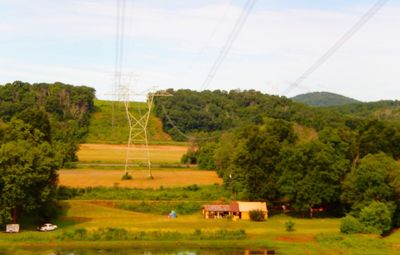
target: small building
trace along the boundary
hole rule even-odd
[[[230,215],[230,205],[203,205],[203,209],[202,210],[203,214],[206,219],[221,218],[225,217],[229,215]]]
[[[236,216],[240,219],[250,219],[250,211],[258,210],[263,212],[266,219],[268,216],[268,211],[267,207],[266,202],[243,202],[237,201],[239,202],[232,202],[230,205],[232,215]]]
[[[269,217],[268,216],[268,212],[267,207],[265,202],[233,202],[228,205],[203,205],[202,213],[206,219],[221,218],[231,216],[234,220],[239,219],[250,219],[250,211],[255,210],[259,210],[265,213],[265,218]]]

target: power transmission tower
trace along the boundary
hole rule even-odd
[[[148,124],[154,101],[154,97],[168,96],[172,95],[165,91],[151,92],[147,94],[146,108],[144,114],[140,113],[138,117],[132,114],[130,107],[129,91],[125,90],[127,91],[123,91],[124,99],[124,104],[128,121],[129,127],[129,132],[128,145],[126,154],[125,167],[125,175],[127,175],[129,167],[133,165],[135,162],[145,162],[147,166],[148,170],[149,178],[153,179],[154,178],[151,171],[151,162],[149,149],[148,144]]]

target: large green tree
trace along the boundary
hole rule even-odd
[[[0,224],[12,222],[16,222],[18,215],[25,213],[31,214],[40,211],[55,199],[55,190],[57,182],[57,170],[59,166],[55,158],[52,146],[47,141],[43,140],[44,135],[37,129],[32,129],[30,125],[18,120],[13,120],[10,124],[0,126]]]
[[[233,155],[231,162],[230,170],[232,170],[232,175],[230,172],[230,178],[238,178],[245,190],[249,199],[254,200],[262,199],[275,200],[279,198],[279,189],[277,184],[280,174],[276,166],[280,160],[280,152],[283,146],[289,144],[293,144],[296,139],[293,129],[290,123],[282,120],[274,120],[270,119],[265,121],[265,124],[261,126],[252,125],[247,127],[242,130],[240,141]],[[240,178],[232,176],[239,174]]]
[[[336,154],[334,149],[331,145],[322,143],[318,140],[305,144],[300,144],[293,147],[286,147],[282,150],[280,163],[278,164],[278,168],[282,173],[279,179],[279,187],[283,195],[292,205],[296,209],[304,211],[309,210],[316,206],[335,204],[339,202],[341,191],[341,181],[350,168],[350,162],[346,159]]]
[[[364,207],[369,205],[373,201],[377,201],[386,202],[395,201],[399,198],[400,192],[400,168],[397,162],[390,157],[383,153],[377,154],[369,154],[360,160],[359,165],[348,174],[343,184],[343,192],[341,196],[342,201],[350,207],[351,207],[353,211],[359,211]]]

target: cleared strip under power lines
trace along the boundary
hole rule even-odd
[[[389,1],[387,0],[378,0],[372,7],[337,41],[319,58],[300,76],[281,94],[287,95],[289,92],[297,87],[313,73],[331,57],[353,36]]]

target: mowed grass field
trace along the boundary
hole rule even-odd
[[[196,184],[199,185],[208,185],[216,183],[220,184],[222,181],[214,171],[206,171],[169,168],[167,169],[153,169],[152,172],[154,179],[148,179],[148,170],[141,169],[135,170],[130,170],[129,173],[134,178],[131,180],[126,180],[122,181],[121,178],[124,173],[124,170],[95,170],[87,169],[65,170],[59,171],[59,185],[71,187],[98,187],[96,186],[111,187],[146,188],[172,187],[185,186]]]
[[[107,163],[124,164],[126,156],[127,150],[127,145],[119,144],[81,144],[78,153],[77,153],[80,163]],[[187,146],[159,145],[149,145],[149,150],[152,163],[159,164],[179,164],[182,156],[187,150]],[[132,153],[138,153],[140,156],[145,154],[144,146],[139,145],[133,148]],[[141,162],[146,162],[142,160]]]
[[[200,185],[208,185],[216,183],[220,184],[222,181],[214,171],[203,171],[191,168],[175,168],[172,166],[180,164],[180,160],[182,156],[187,150],[187,146],[157,145],[149,145],[150,155],[152,164],[157,166],[151,169],[154,179],[150,179],[147,167],[134,167],[127,170],[134,179],[121,181],[121,178],[124,173],[124,167],[127,148],[127,145],[103,144],[81,144],[78,154],[80,164],[89,164],[81,166],[79,169],[63,170],[59,170],[59,185],[71,187],[95,187],[100,186],[109,187],[150,188],[186,186],[195,184]],[[137,146],[133,152],[143,155],[144,151],[144,146]],[[163,168],[156,165],[165,165]],[[139,164],[145,161],[137,161]]]
[[[206,231],[231,230],[245,230],[247,238],[243,240],[195,240],[186,242],[182,240],[160,241],[128,241],[116,242],[120,245],[129,245],[135,247],[145,246],[174,247],[186,245],[190,247],[243,247],[249,249],[257,249],[257,247],[265,247],[276,250],[278,254],[315,254],[326,255],[349,254],[400,254],[398,240],[388,240],[369,235],[343,235],[339,233],[340,219],[306,219],[292,218],[286,215],[280,215],[274,216],[263,222],[254,222],[245,220],[239,221],[233,221],[225,219],[204,219],[200,212],[190,215],[180,215],[175,219],[170,219],[163,215],[136,212],[115,208],[104,203],[97,204],[92,201],[70,200],[62,202],[62,206],[66,209],[65,214],[55,222],[62,229],[47,233],[39,233],[33,230],[23,230],[18,236],[0,233],[0,246],[11,245],[20,240],[27,245],[32,242],[37,244],[51,241],[56,246],[73,246],[74,242],[57,241],[57,237],[65,231],[70,231],[76,229],[84,229],[91,231],[100,228],[122,228],[134,232],[146,231],[192,233],[196,230]],[[291,219],[295,224],[295,231],[289,233],[285,229],[285,223]],[[108,245],[103,241],[98,241],[96,245]],[[78,246],[83,244],[78,242]]]
[[[276,216],[264,222],[255,222],[244,220],[235,222],[227,219],[204,219],[200,211],[191,215],[180,215],[175,219],[170,219],[165,215],[160,215],[148,213],[142,213],[129,211],[108,206],[104,203],[95,204],[91,201],[72,200],[63,202],[65,207],[69,208],[66,215],[62,219],[68,221],[76,221],[74,227],[80,227],[90,229],[99,228],[97,226],[119,228],[125,228],[132,231],[141,231],[145,229],[148,231],[158,230],[163,231],[180,231],[190,233],[197,229],[206,229],[211,231],[221,229],[246,229],[250,239],[257,239],[261,237],[267,237],[279,240],[283,232],[286,237],[285,224],[289,217],[282,215]],[[340,223],[338,219],[294,219],[296,228],[295,233],[288,233],[292,238],[301,242],[313,240],[313,235],[320,232],[329,233],[338,233],[338,229]]]
[[[346,235],[340,234],[340,219],[336,218],[307,219],[301,218],[293,218],[283,214],[270,217],[265,222],[254,222],[246,220],[233,221],[228,219],[204,219],[200,210],[190,214],[180,214],[178,210],[178,218],[174,219],[167,218],[166,214],[153,211],[144,213],[138,210],[129,210],[129,207],[117,207],[118,202],[128,206],[134,203],[149,205],[157,202],[158,209],[163,204],[174,210],[178,202],[208,204],[226,202],[228,197],[212,189],[220,186],[211,184],[222,183],[214,171],[205,171],[181,168],[156,168],[152,170],[154,179],[148,179],[148,170],[140,167],[129,172],[133,176],[132,180],[122,181],[123,167],[118,165],[107,168],[106,164],[100,163],[124,163],[126,146],[120,145],[83,144],[79,152],[82,162],[86,162],[97,166],[59,171],[59,184],[70,187],[123,187],[144,189],[149,187],[145,192],[159,192],[156,200],[144,197],[144,190],[132,190],[141,195],[135,200],[117,197],[118,200],[106,200],[104,195],[97,198],[76,198],[60,202],[63,209],[62,216],[52,222],[58,225],[60,229],[49,233],[38,233],[33,227],[24,229],[17,235],[11,235],[0,232],[0,247],[53,245],[70,247],[91,245],[141,247],[209,247],[227,248],[238,247],[245,249],[267,248],[276,250],[278,254],[320,254],[325,255],[348,254],[400,254],[400,241],[398,233],[383,238],[371,235]],[[141,232],[176,233],[190,234],[199,231],[212,233],[221,230],[235,231],[244,230],[247,238],[238,240],[199,240],[195,239],[179,240],[134,240],[98,241],[94,242],[86,241],[64,241],[60,238],[64,233],[83,230],[88,231],[95,231],[101,228],[109,228],[122,229],[135,233]],[[160,146],[151,146],[153,153],[152,161],[177,163],[187,148],[183,146]],[[289,219],[295,223],[294,232],[287,232],[285,226]],[[193,200],[191,192],[199,192],[201,200]],[[200,185],[200,189],[196,191],[187,187],[194,184]],[[170,191],[167,187],[182,187],[182,191]],[[218,195],[213,198],[206,192],[213,192]],[[124,189],[109,189],[113,193]],[[176,200],[175,195],[183,199]],[[181,196],[179,192],[187,193]],[[105,191],[98,191],[99,195]],[[160,190],[165,193],[161,195]]]

